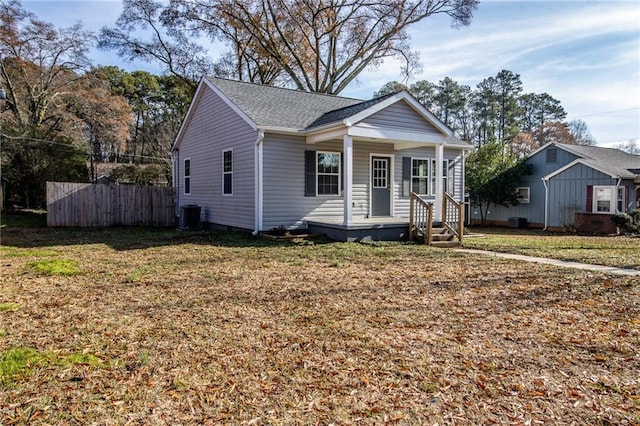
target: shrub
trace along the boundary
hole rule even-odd
[[[626,213],[620,213],[612,215],[611,219],[618,228],[620,228],[623,233],[635,233],[640,232],[640,209],[636,209]]]

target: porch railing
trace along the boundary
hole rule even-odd
[[[425,244],[431,244],[432,240],[433,220],[433,203],[423,200],[419,195],[414,192],[411,192],[410,197],[410,207],[409,230],[409,239],[413,241],[419,238],[424,238]]]
[[[454,235],[461,244],[463,242],[464,228],[464,204],[457,201],[449,194],[445,192],[444,194],[442,208],[442,226]]]
[[[429,245],[433,244],[434,202],[428,202],[423,199],[417,194],[413,192],[410,195],[409,240],[423,239],[424,243]],[[461,243],[463,242],[464,230],[464,204],[458,202],[446,192],[443,197],[441,222],[442,221],[441,227],[449,234],[456,238]]]

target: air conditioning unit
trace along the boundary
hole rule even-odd
[[[511,228],[526,228],[528,224],[528,220],[526,218],[520,217],[510,217],[508,220],[508,227]]]
[[[179,229],[185,230],[189,230],[200,229],[201,225],[201,207],[196,205],[185,205],[180,207]]]

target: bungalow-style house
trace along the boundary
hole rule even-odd
[[[611,215],[640,208],[640,155],[632,155],[618,149],[553,143],[548,143],[529,155],[526,162],[532,166],[532,174],[525,177],[518,191],[519,205],[507,207],[491,205],[486,221],[493,224],[507,224],[517,226],[526,223],[532,227],[545,228],[553,231],[574,230],[592,233],[615,233],[615,226],[610,219]],[[472,220],[477,216],[472,208],[470,212]]]
[[[176,189],[178,215],[186,206],[195,205],[201,209],[202,224],[207,227],[251,230],[256,233],[278,228],[324,233],[335,239],[343,240],[407,238],[411,193],[419,194],[423,200],[434,204],[434,221],[442,220],[446,191],[452,199],[462,202],[464,191],[464,155],[472,146],[453,137],[452,131],[407,92],[401,92],[366,101],[349,98],[261,85],[218,78],[202,78],[189,109],[172,147],[174,185]]]

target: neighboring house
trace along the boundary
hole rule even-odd
[[[406,235],[410,191],[414,191],[439,206],[445,190],[459,200],[464,198],[464,155],[472,146],[453,137],[452,131],[405,91],[367,101],[216,78],[204,78],[199,84],[188,112],[172,147],[174,185],[176,189],[178,214],[187,205],[199,205],[205,226],[263,231],[279,227],[290,229],[307,229],[313,222],[344,230],[383,227],[394,218],[404,218],[402,234]]]
[[[555,230],[577,230],[587,232],[615,232],[615,226],[610,220],[611,215],[640,207],[640,156],[629,154],[617,149],[554,143],[549,143],[529,155],[526,162],[532,166],[532,174],[525,177],[518,191],[520,202],[518,206],[490,206],[486,221],[493,224],[514,224],[520,221],[515,218],[525,218],[529,226]],[[470,213],[472,220],[477,218],[474,208]]]

